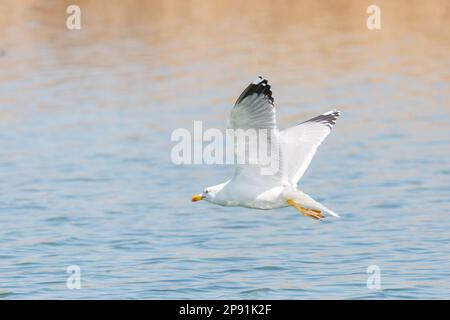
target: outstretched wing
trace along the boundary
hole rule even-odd
[[[296,185],[308,167],[318,147],[328,135],[335,124],[337,119],[340,115],[340,112],[334,109],[323,114],[303,122],[296,126],[284,130],[280,132],[280,141],[283,147],[283,154],[287,161],[288,180],[292,185]]]
[[[275,154],[270,154],[272,144],[278,145],[278,132],[276,122],[276,113],[273,101],[271,87],[267,80],[259,76],[256,80],[249,84],[236,101],[231,113],[228,127],[235,130],[235,134],[244,131],[249,132],[249,128],[258,134],[258,138],[262,137],[258,142],[258,146],[260,146],[263,138],[268,150],[267,154],[271,156],[272,163],[277,162],[279,171],[271,176],[279,176],[281,171],[281,162],[279,153]],[[239,177],[247,179],[255,179],[261,175],[261,168],[268,163],[255,162],[250,163],[246,163],[239,163],[236,165],[235,178]],[[239,156],[248,160],[249,157],[255,159],[256,153],[250,154],[253,148],[248,145],[250,140],[246,140],[246,144],[244,149],[239,149],[235,148],[235,155],[239,160]],[[258,161],[262,160],[258,157]]]
[[[271,86],[269,85],[267,80],[259,76],[256,80],[249,84],[239,97],[236,102],[232,110],[229,120],[229,127],[233,129],[276,129],[276,121],[274,103],[273,105],[274,100],[272,96]]]

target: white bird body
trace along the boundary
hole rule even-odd
[[[210,202],[218,205],[227,206],[238,206],[250,208],[267,210],[291,206],[286,200],[292,199],[303,207],[326,212],[337,217],[337,214],[313,199],[305,193],[290,185],[284,185],[272,186],[268,188],[265,186],[261,186],[255,189],[255,185],[247,181],[243,183],[241,181],[232,179],[222,184],[206,188],[215,196],[211,197],[206,196],[205,199]]]
[[[233,129],[269,129],[275,134],[267,137],[267,144],[277,144],[280,150],[275,156],[280,168],[272,175],[263,174],[260,169],[264,166],[257,163],[236,165],[236,169],[233,178],[221,184],[206,188],[202,194],[193,196],[192,201],[203,200],[223,206],[238,206],[257,209],[272,209],[293,206],[303,214],[319,220],[323,218],[322,211],[334,216],[338,215],[303,192],[297,189],[297,183],[308,167],[318,147],[330,132],[340,114],[338,110],[332,110],[287,129],[279,131],[276,125],[275,112],[270,86],[264,78],[260,77],[250,84],[237,100],[230,117],[229,126]]]
[[[268,188],[264,186],[260,186],[256,188],[253,184],[242,183],[237,180],[232,179],[225,184],[222,188],[218,190],[215,196],[210,198],[206,197],[206,200],[218,205],[229,206],[239,206],[257,209],[274,209],[288,206],[288,203],[282,199],[282,194],[285,188],[284,186],[272,186]],[[209,187],[214,190],[214,187]]]

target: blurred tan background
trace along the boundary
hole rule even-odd
[[[248,68],[253,68],[290,54],[300,55],[309,66],[338,67],[350,70],[369,60],[387,60],[390,51],[414,57],[435,54],[437,59],[446,59],[450,44],[450,2],[443,0],[421,1],[375,1],[381,7],[382,31],[370,31],[366,29],[367,7],[373,2],[358,0],[312,1],[270,1],[266,0],[250,1],[217,1],[199,0],[177,1],[133,0],[129,1],[111,0],[74,1],[2,0],[0,4],[0,28],[1,50],[10,52],[19,48],[33,50],[45,43],[50,47],[67,46],[67,51],[60,55],[72,55],[70,48],[120,39],[124,41],[138,39],[148,45],[147,50],[153,51],[152,44],[172,42],[173,51],[184,44],[189,44],[189,52],[177,57],[154,53],[158,59],[174,59],[167,63],[182,63],[186,59],[194,59],[206,54],[226,54],[237,50],[253,58]],[[82,11],[82,31],[68,32],[65,26],[67,16],[66,9],[69,4],[78,4]],[[354,42],[364,46],[351,61],[339,61],[335,56],[345,54],[345,48]],[[108,54],[130,54],[121,58],[133,58],[133,53],[119,51]],[[332,43],[325,40],[332,39]]]

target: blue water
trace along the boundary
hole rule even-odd
[[[50,13],[61,7],[26,8],[23,12],[1,27],[0,88],[0,298],[173,299],[259,299],[389,299],[450,298],[450,128],[450,66],[447,19],[414,22],[426,29],[397,27],[396,32],[382,31],[376,36],[365,29],[364,23],[342,22],[344,31],[326,27],[327,23],[302,21],[291,17],[267,27],[259,23],[270,8],[262,8],[253,18],[234,19],[218,11],[187,24],[179,13],[138,17],[116,10],[112,18],[91,4],[86,10],[95,10],[105,25],[88,15],[81,31],[69,31]],[[280,127],[287,127],[338,106],[342,112],[340,120],[319,150],[300,184],[300,188],[341,215],[340,220],[330,217],[321,223],[299,215],[293,208],[266,211],[221,207],[206,203],[191,203],[190,196],[226,179],[234,172],[231,166],[190,165],[178,166],[170,162],[171,134],[177,127],[192,130],[194,120],[204,120],[204,127],[224,129],[233,102],[248,82],[261,73],[272,83]],[[81,288],[71,290],[66,287],[68,265],[81,268]],[[375,291],[366,286],[368,266],[380,266],[381,289]],[[432,23],[433,36],[428,35],[427,23]]]

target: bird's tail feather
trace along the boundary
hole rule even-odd
[[[325,212],[335,217],[340,217],[337,213],[331,210],[322,204],[314,200],[313,200],[315,203],[316,207],[320,210]]]
[[[300,199],[300,204],[304,204],[306,208],[307,207],[320,210],[325,212],[331,215],[336,217],[340,217],[337,213],[331,210],[322,204],[312,198],[308,195],[301,191],[297,190],[297,194],[299,201]]]
[[[333,211],[322,205],[323,209],[323,211],[324,211],[331,215],[335,217],[340,217],[337,213]]]

